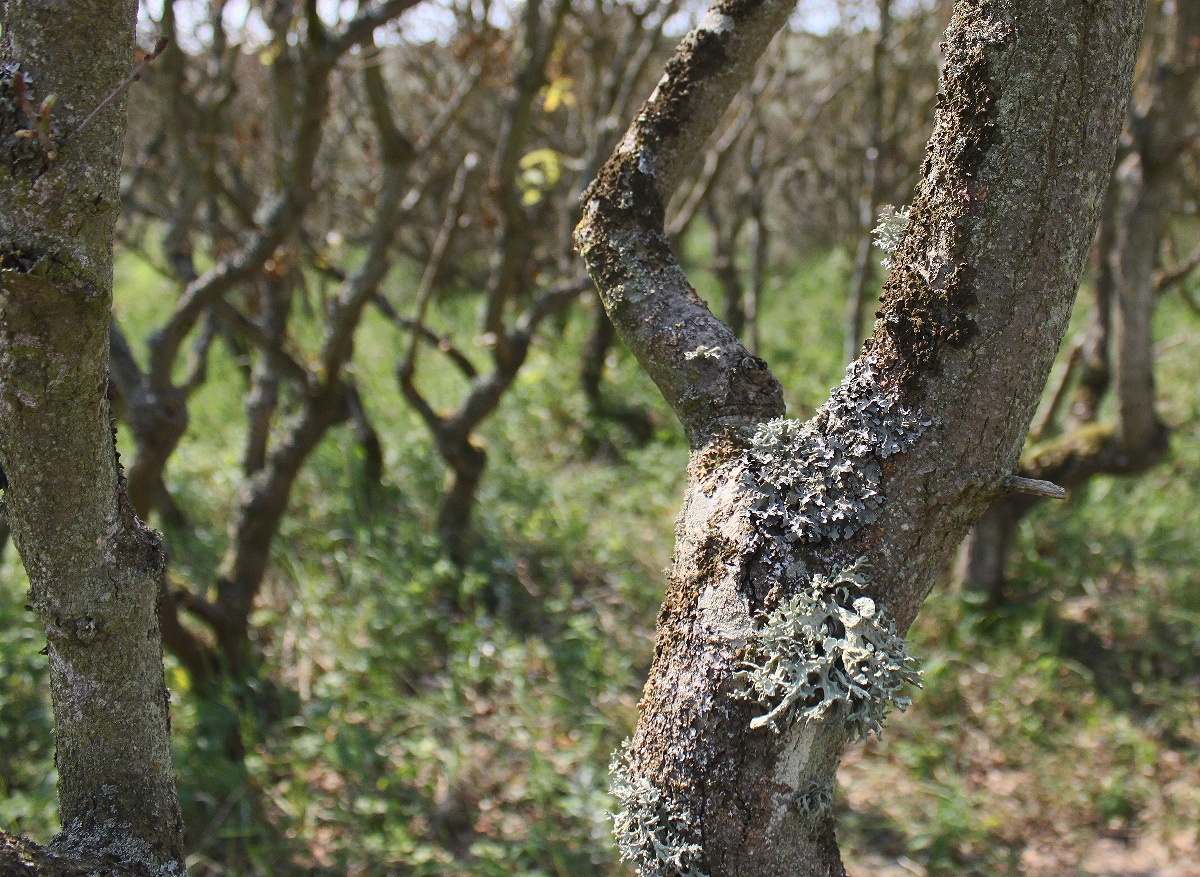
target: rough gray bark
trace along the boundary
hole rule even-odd
[[[1081,374],[1062,434],[1038,446],[1022,464],[1022,475],[1076,489],[1098,474],[1127,475],[1148,471],[1165,458],[1170,434],[1156,411],[1153,320],[1159,294],[1157,271],[1164,232],[1178,195],[1178,167],[1192,139],[1195,106],[1192,91],[1200,72],[1200,2],[1176,3],[1169,14],[1154,23],[1170,28],[1166,57],[1149,65],[1152,71],[1143,101],[1129,113],[1129,147],[1116,168],[1104,204],[1104,217],[1096,245],[1095,308],[1080,351]],[[956,576],[965,588],[989,594],[998,603],[1005,591],[1010,550],[1022,517],[1038,503],[1028,497],[1007,497],[988,513],[961,547]],[[1115,422],[1109,425],[1097,421],[1100,405],[1111,391],[1115,401]]]
[[[771,421],[784,413],[779,387],[764,362],[750,356],[699,299],[670,255],[662,229],[662,204],[789,9],[763,0],[724,0],[683,40],[664,77],[586,196],[577,241],[614,323],[681,419],[693,449],[655,656],[636,734],[615,767],[618,840],[643,875],[843,875],[829,801],[844,742],[874,729],[912,671],[897,638],[908,630],[935,577],[974,520],[1004,489],[1063,331],[1092,236],[1129,91],[1142,17],[1141,3],[1044,0],[959,0],[947,35],[940,107],[918,194],[884,294],[880,321],[842,385],[809,423]]]
[[[108,334],[112,288],[112,249],[125,112],[122,100],[113,101],[85,130],[76,128],[120,84],[131,69],[136,5],[132,0],[14,0],[3,5],[0,81],[0,457],[8,482],[5,497],[13,538],[30,579],[29,605],[46,627],[63,831],[52,841],[50,853],[64,863],[103,859],[113,874],[183,874],[182,826],[171,767],[168,707],[156,606],[164,560],[159,538],[135,518],[121,483],[107,399]],[[5,867],[18,868],[11,858],[0,858]]]

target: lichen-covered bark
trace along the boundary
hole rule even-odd
[[[788,11],[770,2],[722,3],[685,40],[658,87],[587,195],[577,240],[614,322],[685,424],[693,450],[657,646],[636,732],[616,771],[618,841],[643,875],[842,875],[829,802],[838,761],[849,732],[861,733],[895,698],[908,661],[894,639],[907,631],[938,570],[1014,469],[1031,413],[1063,332],[1094,229],[1128,95],[1141,22],[1141,4],[1101,0],[959,0],[946,38],[942,96],[920,188],[885,288],[880,321],[843,383],[808,424],[781,422],[778,386],[763,362],[750,358],[693,293],[661,238],[661,212],[676,175],[714,125],[714,115]],[[820,687],[804,685],[798,649],[778,647],[786,621],[809,646],[811,667],[834,668]],[[865,618],[875,625],[874,641],[887,653],[872,663],[861,658]],[[832,585],[853,580],[832,598]]]
[[[117,100],[73,139],[67,135],[120,84],[131,68],[136,5],[132,0],[15,0],[4,5],[0,87],[0,460],[8,482],[5,497],[13,537],[30,579],[29,606],[45,625],[55,723],[62,829],[50,851],[65,857],[104,859],[113,873],[183,874],[182,828],[171,766],[168,709],[156,607],[164,559],[159,539],[136,519],[122,489],[106,395],[113,235],[125,111]]]

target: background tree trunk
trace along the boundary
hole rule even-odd
[[[106,395],[112,282],[112,251],[125,114],[123,100],[112,101],[84,130],[77,126],[119,86],[131,68],[136,7],[134,0],[15,0],[4,6],[0,87],[0,453],[8,484],[5,497],[13,537],[30,579],[29,605],[45,625],[54,715],[62,831],[51,844],[52,853],[107,858],[114,873],[183,873],[182,824],[172,773],[166,691],[156,605],[165,558],[157,535],[137,521],[122,486]],[[16,136],[19,129],[36,131],[36,137]]]
[[[857,356],[863,335],[867,293],[874,271],[872,232],[881,188],[880,167],[884,145],[883,120],[887,51],[891,30],[891,0],[878,0],[876,8],[879,19],[877,32],[872,46],[870,83],[867,98],[868,123],[862,186],[858,208],[859,235],[856,247],[846,314],[846,332],[843,354],[845,362],[850,362]]]
[[[3,554],[9,540],[9,533],[10,533],[7,513],[2,493],[0,493],[0,560],[3,560]],[[7,486],[7,481],[2,466],[0,466],[0,491],[3,491]]]
[[[970,525],[1005,488],[1066,323],[1095,225],[1129,91],[1142,19],[1141,4],[959,1],[948,31],[940,107],[920,187],[883,296],[881,320],[842,385],[809,423],[772,421],[784,408],[776,379],[707,310],[670,254],[662,227],[662,205],[790,9],[745,0],[718,3],[681,44],[664,77],[587,194],[576,240],[615,324],[683,422],[693,450],[656,650],[636,733],[615,766],[614,789],[623,808],[614,822],[623,853],[646,875],[844,875],[834,835],[831,791],[844,743],[876,729],[911,670],[901,643],[934,579]]]

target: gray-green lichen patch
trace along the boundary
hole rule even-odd
[[[632,862],[639,877],[706,877],[702,869],[703,849],[691,836],[695,830],[692,813],[647,779],[637,774],[631,762],[630,741],[626,740],[614,755],[610,768],[610,787],[620,806],[613,816],[614,834],[623,860]]]
[[[930,422],[900,403],[899,394],[880,389],[869,362],[861,359],[850,366],[845,379],[813,418],[804,424],[791,420],[775,420],[761,425],[752,439],[745,476],[761,497],[752,515],[765,547],[779,539],[786,543],[807,543],[848,538],[876,519],[884,500],[881,493],[882,461],[910,447]]]
[[[841,718],[852,742],[880,730],[887,711],[893,706],[902,710],[911,702],[900,694],[905,684],[919,685],[919,672],[902,639],[873,600],[863,594],[863,564],[861,560],[831,578],[815,575],[808,586],[769,613],[749,648],[739,675],[746,685],[745,696],[764,706],[768,712],[750,721],[751,728],[770,727],[779,732],[796,723]]]
[[[104,873],[146,875],[146,877],[186,877],[186,872],[180,864],[172,861],[163,862],[158,859],[147,842],[133,835],[132,827],[113,819],[91,821],[76,819],[52,841],[51,849],[58,854],[66,853],[97,858],[106,863],[111,870]],[[104,787],[105,792],[112,787]]]

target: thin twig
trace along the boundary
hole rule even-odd
[[[468,153],[460,166],[453,183],[442,225],[421,279],[413,322],[415,326],[407,356],[401,368],[404,373],[411,376],[414,372],[417,353],[429,303],[435,288],[436,279],[441,270],[459,223],[467,178],[478,162],[478,158],[475,153]]]
[[[1067,390],[1072,379],[1082,363],[1084,339],[1081,335],[1072,343],[1066,360],[1054,380],[1052,392],[1046,395],[1043,405],[1039,408],[1030,430],[1030,437],[1036,442],[1044,438],[1052,427],[1066,397]]]
[[[114,101],[122,95],[134,82],[138,81],[150,64],[159,57],[169,44],[169,40],[165,37],[161,37],[156,43],[152,51],[146,54],[126,79],[115,89],[69,134],[61,141],[64,147],[93,122],[98,115]]]

